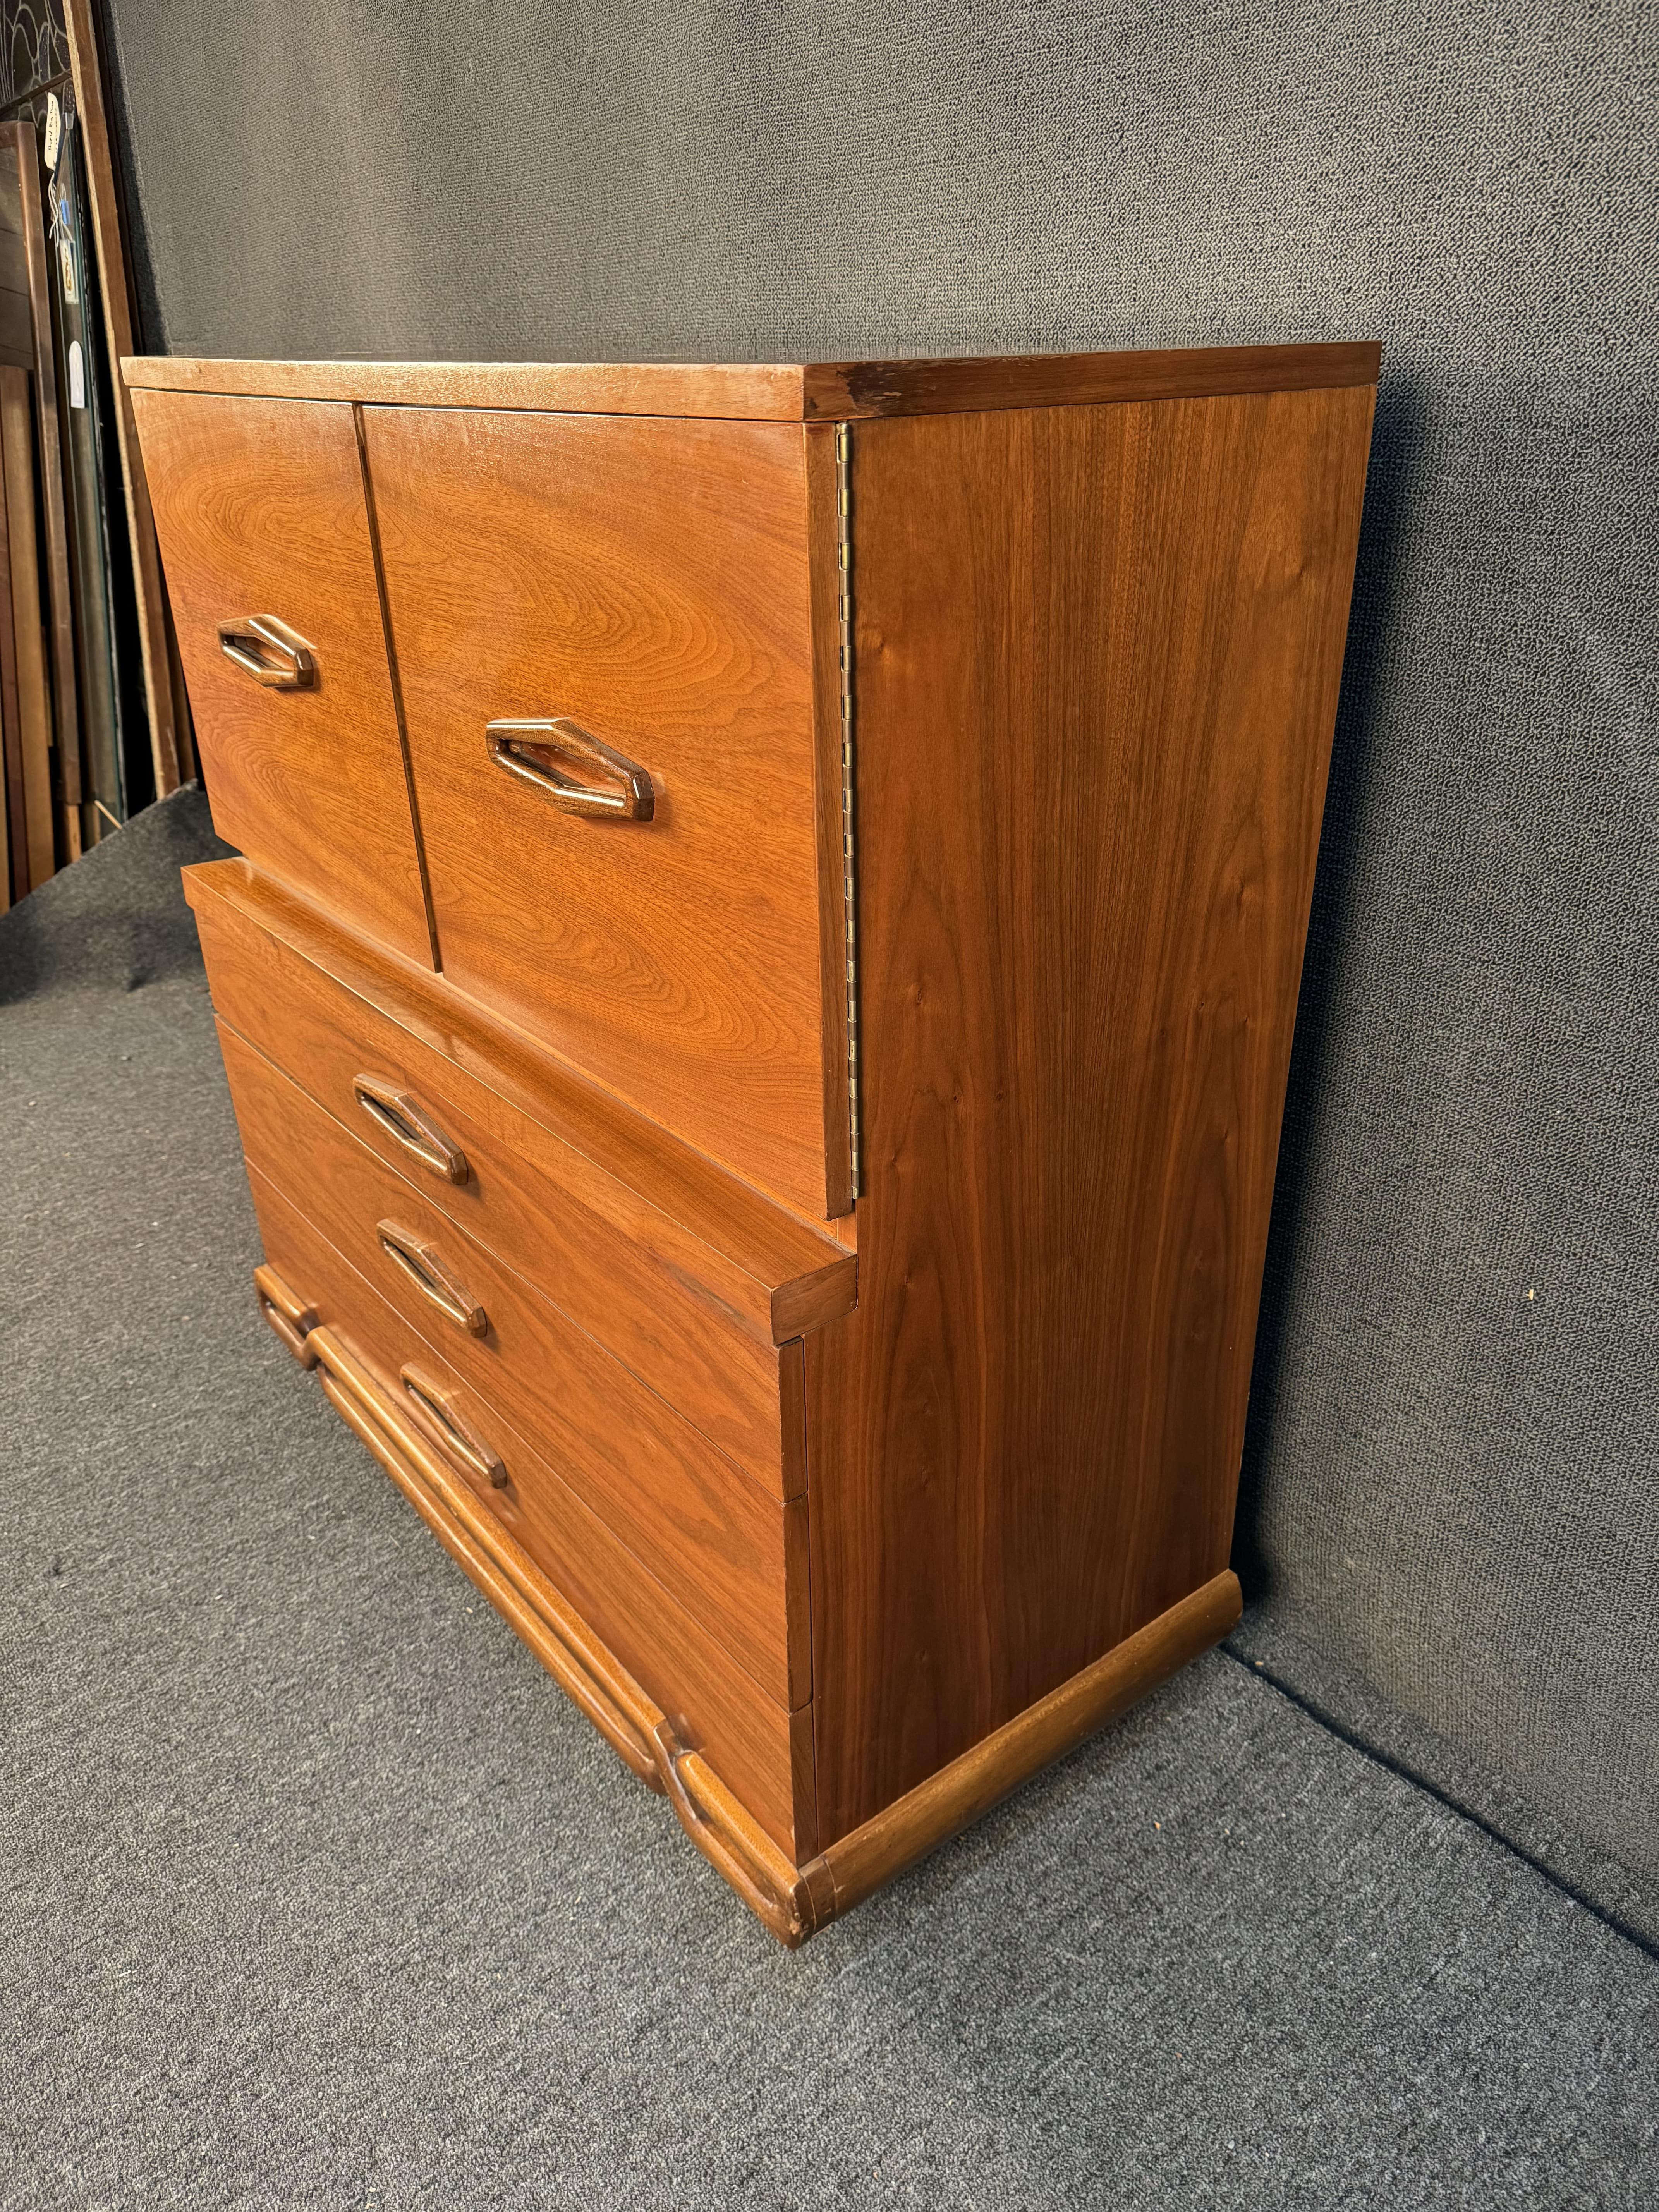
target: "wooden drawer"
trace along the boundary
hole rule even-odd
[[[695,1611],[678,1604],[495,1408],[473,1391],[434,1343],[391,1308],[320,1231],[256,1166],[249,1177],[267,1257],[318,1317],[349,1340],[396,1400],[405,1366],[443,1392],[471,1434],[495,1448],[511,1486],[505,1491],[483,1480],[453,1450],[444,1455],[522,1544],[594,1632],[601,1638],[780,1844],[799,1856],[814,1849],[810,1705],[792,1712],[761,1694]]]
[[[761,1186],[819,1217],[848,1210],[848,1123],[837,694],[815,737],[806,437],[799,425],[369,407],[364,430],[441,963],[453,982],[514,1019],[638,1108]],[[488,725],[510,720],[568,720],[646,772],[649,819],[571,813],[492,756]],[[614,799],[615,776],[568,753],[532,756]],[[833,489],[820,519],[834,556]]]
[[[221,1024],[225,1061],[247,1160],[306,1212],[411,1328],[434,1342],[486,1405],[500,1409],[659,1582],[693,1611],[771,1698],[793,1707],[811,1695],[805,1499],[781,1503],[744,1474],[667,1404],[339,1127],[272,1064]]]
[[[799,1343],[773,1340],[805,1327],[823,1308],[817,1277],[829,1266],[843,1273],[856,1264],[822,1244],[810,1255],[817,1264],[793,1300],[749,1279],[648,1200],[223,901],[198,896],[193,884],[216,1012],[427,1198],[490,1249],[669,1400],[687,1419],[780,1498],[804,1490]],[[441,1148],[425,1139],[422,1157],[393,1133],[398,1121],[414,1138],[417,1117],[465,1161],[464,1181],[453,1181]],[[386,1097],[408,1102],[387,1113]]]
[[[409,957],[429,965],[432,953],[404,759],[393,699],[353,412],[348,404],[137,392],[133,399],[193,718],[218,832],[270,872]],[[258,680],[222,650],[220,624],[274,616],[311,648],[314,665],[303,688],[274,687]],[[295,662],[270,647],[243,644],[239,649],[292,677]]]

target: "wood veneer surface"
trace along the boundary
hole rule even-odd
[[[780,425],[371,408],[363,424],[434,919],[445,974],[714,1158],[818,1217],[829,1211],[805,463],[802,433]],[[510,718],[566,718],[649,772],[655,794],[649,821],[596,820],[567,812],[489,758],[485,725]],[[833,1122],[844,1146],[845,1103]]]
[[[769,1698],[788,1707],[810,1697],[810,1652],[802,1607],[792,1644],[787,1586],[805,1572],[805,1508],[770,1498],[599,1347],[343,1132],[289,1080],[222,1023],[220,1038],[247,1160],[288,1192],[409,1327],[441,1346],[450,1365],[557,1465],[564,1480],[655,1577],[703,1620]],[[381,1222],[392,1220],[433,1248],[485,1313],[487,1329],[474,1336],[430,1304],[380,1243]]]
[[[767,1302],[753,1315],[737,1310],[716,1256],[671,1218],[451,1062],[420,1048],[404,1031],[218,898],[198,900],[201,939],[216,1013],[422,1195],[568,1314],[754,1477],[782,1498],[805,1491],[798,1384],[789,1390],[793,1419],[782,1420],[781,1368],[799,1366],[799,1345],[781,1348],[772,1340]],[[365,1073],[405,1095],[464,1154],[467,1177],[457,1185],[418,1160],[361,1104],[355,1085]]]
[[[865,1172],[859,1312],[807,1341],[818,1808],[826,1841],[854,1827],[1226,1566],[1276,1152],[1360,513],[1372,393],[1351,390],[872,422],[856,433],[854,489]]]
[[[810,1707],[792,1712],[763,1696],[696,1614],[677,1601],[494,1405],[473,1390],[445,1356],[447,1350],[392,1309],[256,1164],[249,1164],[253,1201],[268,1256],[322,1322],[338,1330],[375,1367],[392,1395],[403,1364],[411,1360],[455,1392],[472,1428],[495,1443],[514,1480],[517,1500],[502,1520],[580,1617],[611,1649],[730,1785],[781,1848],[805,1856],[814,1848]]]
[[[577,1164],[549,1171],[574,1175],[584,1162],[669,1217],[691,1239],[678,1261],[745,1322],[778,1344],[853,1308],[857,1275],[855,1226],[850,1220],[814,1226],[800,1220],[645,1118],[622,1108],[580,1073],[471,1004],[447,981],[345,933],[238,858],[188,868],[184,888],[211,945],[216,932],[234,933],[243,957],[264,971],[264,988],[279,1000],[308,968],[352,1001],[351,1020],[375,1036],[394,1033],[387,1049],[416,1055],[415,1065],[511,1142],[514,1120],[495,1120],[492,1097],[574,1155]]]
[[[139,401],[212,407],[215,390],[282,390],[291,414],[357,407],[443,975],[347,939],[254,874],[202,871],[191,893],[258,1044],[314,1091],[339,1091],[360,1037],[454,1116],[507,1209],[435,1186],[264,1062],[236,1075],[253,1164],[278,1175],[371,1278],[398,1327],[436,1334],[477,1406],[556,1462],[559,1487],[672,1609],[708,1634],[769,1716],[719,1770],[796,1858],[846,1838],[847,1898],[865,1891],[1152,1672],[1209,1639],[1237,1598],[1226,1568],[1273,1177],[1358,526],[1378,349],[1337,346],[1036,359],[726,368],[128,363]],[[566,715],[650,771],[654,816],[643,824],[573,821],[489,762],[483,725],[493,718]],[[850,435],[862,1186],[853,1217],[846,1121],[846,927],[836,836],[841,696],[837,444]],[[661,1358],[652,1273],[690,1259],[681,1295],[745,1344],[735,1394]],[[386,1206],[457,1266],[492,1317],[483,1337],[447,1327],[373,1245]],[[618,1614],[602,1575],[590,1595],[622,1660],[673,1718],[656,1616]],[[776,1412],[783,1503],[743,1421]],[[566,1313],[544,1255],[569,1269]],[[260,1009],[262,975],[293,1004]]]
[[[350,405],[195,396],[146,389],[133,396],[179,644],[217,830],[260,868],[396,951],[429,965],[433,957],[404,765],[391,685],[354,420]],[[275,614],[315,648],[319,679],[313,690],[277,690],[261,686],[222,655],[216,625],[256,614]]]
[[[806,364],[411,363],[239,361],[143,356],[124,359],[122,372],[130,387],[214,393],[262,394],[399,405],[486,408],[805,422],[865,419],[889,415],[1083,404],[1176,396],[1375,384],[1382,350],[1375,343],[1334,343],[999,357],[933,358]]]

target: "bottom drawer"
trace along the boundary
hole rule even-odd
[[[264,1175],[249,1166],[254,1202],[269,1261],[324,1323],[349,1341],[394,1400],[405,1391],[405,1369],[428,1402],[421,1426],[437,1437],[431,1402],[457,1426],[445,1458],[514,1534],[598,1637],[608,1645],[773,1839],[799,1863],[816,1851],[810,1705],[791,1712],[759,1693],[750,1678],[635,1559],[537,1454],[374,1290]]]

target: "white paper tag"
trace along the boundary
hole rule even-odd
[[[59,242],[60,267],[64,297],[67,303],[75,304],[78,299],[74,252],[70,241],[66,239]]]
[[[71,340],[68,357],[70,406],[73,409],[85,409],[86,404],[84,360],[82,345],[78,340]]]
[[[45,163],[49,171],[55,170],[61,146],[63,126],[63,112],[56,93],[48,94],[43,149]]]

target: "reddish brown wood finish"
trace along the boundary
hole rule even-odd
[[[725,1326],[778,1347],[853,1308],[857,1294],[856,1234],[851,1218],[817,1230],[803,1224],[651,1122],[628,1112],[567,1066],[471,1006],[445,981],[347,937],[239,859],[191,867],[184,876],[210,962],[229,957],[246,1019],[260,1025],[258,1042],[278,1061],[315,1052],[339,1054],[345,1042],[367,1048],[489,1130],[495,1145],[532,1166],[634,1246],[651,1273],[651,1299],[705,1309]],[[289,1002],[297,1034],[285,1041]]]
[[[271,963],[271,988],[278,988],[304,963],[353,1000],[352,1021],[379,1022],[398,1034],[395,1047],[441,1084],[465,1084],[453,1094],[471,1103],[481,1086],[629,1190],[651,1198],[699,1248],[692,1269],[720,1300],[779,1344],[852,1309],[856,1295],[856,1226],[849,1219],[809,1227],[647,1119],[625,1111],[583,1076],[511,1028],[487,1017],[440,979],[347,936],[240,859],[196,866],[184,872],[185,893],[205,926],[214,908]],[[478,1118],[489,1118],[483,1103],[470,1106]]]
[[[261,868],[404,956],[429,963],[432,957],[405,773],[393,707],[352,414],[349,406],[140,392],[135,407],[186,680],[219,832]],[[221,653],[217,623],[255,614],[276,614],[315,647],[320,678],[314,690],[273,690],[258,685]]]
[[[568,1313],[758,1480],[785,1498],[805,1489],[798,1389],[793,1426],[781,1422],[781,1365],[799,1365],[799,1342],[781,1349],[771,1340],[771,1287],[749,1280],[755,1295],[748,1313],[732,1304],[728,1267],[678,1224],[522,1111],[416,1040],[262,930],[240,910],[198,890],[191,871],[204,948],[217,1012],[424,1196]],[[466,1160],[466,1178],[458,1183],[420,1163],[358,1103],[354,1086],[363,1073],[381,1077],[414,1097]]]
[[[276,1068],[222,1024],[221,1042],[247,1159],[301,1203],[309,1217],[413,1331],[436,1346],[480,1398],[535,1440],[568,1482],[664,1585],[696,1613],[774,1701],[793,1707],[810,1698],[810,1645],[805,1607],[790,1619],[787,1591],[805,1576],[805,1507],[770,1498],[603,1350],[350,1138]],[[434,1255],[428,1270],[460,1307],[482,1310],[485,1328],[465,1326],[418,1288],[381,1240],[381,1224],[392,1224]]]
[[[811,365],[804,373],[804,404],[807,419],[854,420],[889,416],[1132,403],[1152,399],[1375,385],[1382,349],[1374,343],[1203,349],[1020,357],[941,358]]]
[[[1376,384],[1382,349],[1374,342],[806,364],[613,364],[279,362],[155,357],[126,358],[121,367],[129,386],[203,393],[257,394],[428,408],[511,409],[630,416],[822,422],[924,413],[969,411]]]
[[[366,411],[365,433],[436,927],[447,975],[700,1149],[807,1212],[827,1212],[825,1030],[821,982],[805,458],[801,433],[780,427],[380,409]],[[651,821],[595,821],[565,813],[490,759],[485,725],[514,718],[566,718],[649,772],[656,792]]]
[[[848,1832],[1226,1566],[1276,1152],[1360,513],[1372,393],[1354,390],[872,423],[854,431],[860,939],[867,1201],[860,1204],[860,1309],[807,1344],[818,1809],[826,1841]]]
[[[314,420],[358,402],[386,618],[447,973],[372,948],[239,862],[191,873],[231,1067],[267,1234],[295,1290],[373,1334],[384,1385],[322,1360],[332,1402],[414,1497],[429,1432],[636,1680],[623,1754],[663,1780],[689,1832],[785,1942],[845,1908],[1218,1633],[1237,1615],[1227,1554],[1282,1103],[1359,517],[1377,349],[1329,348],[756,369],[261,367]],[[574,820],[489,763],[487,722],[565,717],[652,776],[648,821]],[[856,1214],[826,1218],[848,1196],[836,437],[850,438],[863,1188]],[[136,364],[141,404],[212,409],[246,367]],[[350,1096],[362,1073],[409,1111],[420,1159]],[[461,1441],[394,1395],[409,1346]],[[447,1321],[376,1241],[386,1223],[441,1297]],[[314,1311],[272,1310],[303,1362]],[[648,421],[653,410],[768,419]]]
[[[682,1607],[639,1563],[541,1454],[464,1380],[437,1346],[392,1310],[267,1176],[250,1166],[254,1205],[268,1256],[317,1322],[340,1333],[371,1364],[392,1396],[402,1366],[412,1358],[455,1391],[472,1425],[494,1439],[514,1478],[514,1495],[505,1498],[471,1490],[541,1566],[561,1593],[675,1722],[683,1740],[700,1746],[709,1763],[784,1850],[805,1857],[816,1847],[811,1791],[810,1707],[792,1713],[764,1697],[709,1632],[696,1612]]]
[[[916,1860],[969,1826],[1021,1784],[1127,1710],[1137,1698],[1215,1644],[1237,1624],[1242,1609],[1240,1584],[1230,1570],[1224,1570],[1091,1663],[855,1829],[830,1844],[821,1859],[799,1871],[817,1908],[817,1924],[851,1909]]]

